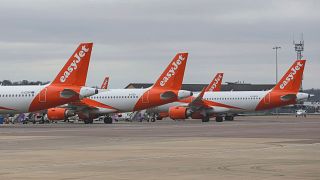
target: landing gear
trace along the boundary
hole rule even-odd
[[[156,122],[157,117],[156,114],[148,114],[147,118],[147,122]]]
[[[93,119],[84,119],[84,123],[87,124],[93,124]]]
[[[112,124],[113,122],[112,118],[110,116],[106,116],[105,118],[104,116],[104,123],[107,124]]]
[[[223,122],[223,116],[216,116],[216,122]]]
[[[225,121],[233,121],[234,120],[234,116],[225,116]]]
[[[210,121],[210,117],[208,116],[206,116],[202,118],[202,122],[209,122]]]

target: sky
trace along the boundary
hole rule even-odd
[[[271,47],[278,46],[282,47],[278,52],[279,80],[296,58],[293,44],[293,40],[300,41],[302,32],[305,44],[304,59],[307,59],[304,76],[303,88],[320,88],[319,72],[320,68],[320,1],[314,0],[240,0],[227,0],[221,1],[207,0],[81,0],[0,0],[0,18],[1,22],[0,33],[0,80],[8,79],[14,81],[26,80],[33,81],[52,81],[80,42],[94,42],[87,82],[88,86],[100,85],[105,76],[110,76],[109,88],[122,88],[131,82],[154,83],[177,52],[189,52],[189,57],[185,74],[184,83],[209,83],[217,72],[224,72],[224,82],[230,82],[243,81],[247,83],[253,83],[266,84],[275,83],[275,52]]]

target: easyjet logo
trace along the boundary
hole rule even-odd
[[[81,51],[80,51],[74,55],[74,59],[75,58],[71,63],[67,69],[60,78],[60,82],[65,82],[72,73],[72,72],[78,68],[77,64],[79,63],[89,50],[89,48],[86,48],[84,44],[81,49]]]
[[[216,87],[219,82],[221,81],[222,77],[221,73],[220,75],[219,73],[218,77],[215,78],[214,81],[213,85],[210,87],[209,91],[213,91]]]
[[[109,78],[105,78],[105,82],[104,80],[102,87],[105,88],[106,88],[108,84]]]
[[[169,80],[172,76],[174,76],[177,70],[182,63],[185,59],[183,56],[184,55],[179,55],[178,59],[171,64],[172,65],[170,69],[160,82],[160,86],[164,86]]]
[[[299,70],[300,72],[302,65],[303,67],[303,62],[302,64],[299,60],[299,62],[297,62],[296,66],[292,67],[291,70],[291,71],[285,79],[280,85],[280,89],[284,89],[290,81],[294,79],[294,77]]]

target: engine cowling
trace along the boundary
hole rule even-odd
[[[177,106],[173,107],[170,107],[169,110],[169,117],[172,119],[186,119],[187,117],[187,112],[188,108],[186,107]]]
[[[49,108],[47,112],[47,116],[49,120],[63,120],[71,116],[76,115],[73,112],[65,108]]]
[[[179,90],[178,93],[178,99],[183,99],[193,95],[193,92],[184,90]]]

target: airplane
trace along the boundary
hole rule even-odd
[[[163,112],[159,112],[158,108],[161,109],[163,107],[167,109],[170,107],[178,105],[181,103],[187,102],[191,102],[193,97],[191,96],[185,99],[163,105],[159,107],[159,106],[148,109],[146,111],[150,116],[152,118],[148,121],[154,122],[157,118],[157,120],[160,120],[164,118],[169,116],[168,110],[167,112],[166,110]],[[217,73],[209,85],[206,87],[205,92],[212,92],[221,91],[221,86],[223,78],[224,73]]]
[[[215,116],[217,122],[223,122],[223,115],[230,113],[234,113],[256,111],[264,110],[294,104],[298,101],[310,98],[310,94],[299,92],[306,60],[296,60],[287,72],[273,89],[266,91],[250,91],[206,92],[204,88],[200,93],[194,93],[193,97],[169,104],[167,104],[153,108],[155,112],[161,113],[162,112],[168,112],[169,117],[172,119],[188,119],[186,118],[200,119],[204,122],[208,122],[211,117]],[[226,115],[224,119],[231,120],[235,117]]]
[[[102,84],[100,89],[108,89],[109,77],[105,77],[105,78]]]
[[[188,53],[178,53],[173,59],[161,75],[153,86],[143,89],[109,89],[101,92],[88,98],[85,98],[80,101],[69,104],[68,107],[60,107],[48,109],[48,113],[47,115],[50,120],[60,120],[65,119],[72,115],[77,114],[86,124],[93,123],[93,119],[106,114],[104,121],[107,124],[113,123],[110,114],[115,113],[137,111],[168,103],[191,96],[193,92],[182,90],[180,90],[181,88],[188,56]]]
[[[93,45],[93,43],[81,43],[72,55],[56,77],[51,83],[45,85],[27,86],[0,86],[0,114],[15,114],[22,113],[39,111],[54,107],[61,105],[87,97],[98,93],[97,89],[88,87],[85,87],[89,63]]]

